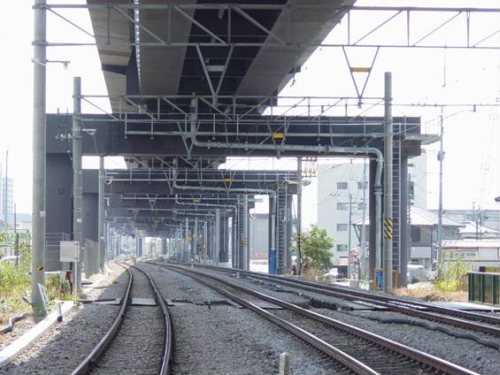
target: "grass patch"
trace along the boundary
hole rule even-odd
[[[28,266],[23,264],[16,266],[9,263],[0,263],[0,325],[6,325],[10,317],[26,312],[30,312],[33,308],[23,299],[23,295],[29,295],[31,290],[31,277]],[[72,295],[70,291],[69,283],[61,278],[60,274],[49,274],[46,279],[46,289],[47,295],[51,308],[55,306],[54,300],[72,300]]]

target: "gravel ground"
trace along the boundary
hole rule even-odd
[[[82,304],[68,311],[61,323],[56,323],[24,352],[14,359],[11,363],[0,369],[0,374],[11,375],[27,374],[32,375],[67,375],[83,360],[90,350],[100,339],[107,330],[118,311],[118,306],[94,304]],[[85,299],[110,299],[122,296],[128,277],[124,269],[111,263],[109,275],[103,283],[97,288],[84,288],[82,294]]]
[[[471,332],[462,329],[438,324],[392,312],[361,310],[349,311],[345,310],[335,311],[311,308],[312,310],[335,319],[378,334],[394,341],[399,342],[469,369],[483,375],[500,375],[500,358],[498,350],[490,348],[473,340],[454,337]],[[308,305],[309,297],[337,304],[339,300],[322,295],[306,291],[301,295],[287,287],[277,287],[272,284],[265,284],[244,278],[238,278],[221,274],[220,278],[225,278],[232,282],[246,286],[251,285],[254,290],[303,306]],[[475,332],[474,337],[489,342],[500,344],[500,340],[494,339],[488,335]],[[419,322],[429,324],[431,329],[419,326]],[[444,330],[450,334],[445,334],[440,330]]]
[[[142,265],[150,271],[163,295],[172,302],[171,311],[175,332],[176,345],[171,375],[204,374],[211,375],[278,374],[280,353],[290,353],[292,374],[314,375],[319,374],[341,374],[346,372],[337,368],[327,359],[315,350],[289,335],[271,323],[264,322],[253,313],[224,303],[217,304],[225,298],[186,277],[151,265]],[[0,369],[0,374],[67,375],[83,358],[88,349],[103,335],[118,307],[94,304],[85,304],[71,310],[62,323],[56,325],[39,341],[7,367]],[[470,369],[482,375],[498,375],[500,371],[498,351],[491,349],[472,340],[456,338],[438,331],[426,329],[412,324],[383,323],[375,319],[393,319],[419,320],[387,312],[359,311],[330,311],[318,309],[320,313],[329,315],[334,318],[377,333],[392,340],[407,344]],[[86,292],[89,298],[116,298],[121,296],[128,277],[122,268],[111,263],[111,274],[103,288]],[[310,293],[301,296],[261,284],[252,283],[254,289],[302,305],[308,305]],[[249,284],[250,280],[228,277],[234,282]],[[458,329],[446,327],[453,332]],[[209,307],[205,301],[211,301]]]

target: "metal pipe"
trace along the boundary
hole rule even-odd
[[[384,133],[375,132],[369,133],[330,133],[318,134],[318,132],[310,132],[300,133],[284,132],[284,136],[287,138],[310,138],[317,139],[319,135],[325,138],[344,138],[369,137],[373,139],[380,139],[384,138]],[[253,138],[258,137],[267,138],[270,136],[269,132],[254,132],[248,131],[234,132],[216,131],[195,131],[197,137],[198,136],[210,137],[214,136],[222,138],[225,137],[237,137],[248,136]],[[193,135],[183,131],[153,131],[127,130],[126,135],[142,136],[144,135],[157,137],[161,136],[180,137]],[[213,120],[198,120],[199,123],[207,122],[213,125]],[[289,124],[292,126],[302,126],[307,124],[305,121],[304,123],[294,124]],[[256,121],[252,120],[246,125],[255,126]],[[137,120],[137,123],[144,123],[144,120]],[[238,121],[239,126],[244,125],[242,121]],[[325,126],[330,125],[343,125],[341,124],[324,124]],[[404,134],[403,132],[396,132],[395,135]],[[177,126],[177,122],[170,124]],[[221,126],[227,126],[227,124],[221,124]],[[421,135],[415,134],[418,138]],[[161,124],[161,120],[156,122]],[[352,126],[356,124],[348,124]],[[237,123],[234,121],[230,123]],[[93,121],[91,119],[87,121]]]
[[[382,173],[384,165],[384,157],[382,153],[378,148],[372,147],[339,147],[327,145],[310,146],[294,145],[282,145],[278,146],[262,144],[246,144],[232,143],[204,142],[200,141],[193,136],[191,139],[194,146],[205,148],[221,148],[226,149],[228,148],[250,150],[271,150],[275,151],[278,147],[282,151],[290,151],[294,153],[305,152],[315,152],[328,155],[334,153],[355,154],[375,155],[377,166],[375,174],[375,182],[374,186],[375,198],[375,204],[376,208],[375,213],[377,219],[375,223],[376,239],[375,250],[376,254],[381,254],[381,229],[382,197]],[[274,243],[274,237],[271,242]],[[275,235],[272,231],[271,235]],[[275,221],[275,217],[272,219]],[[226,191],[226,189],[221,190]]]
[[[209,207],[207,208],[214,207],[234,209],[235,205],[222,205],[218,204],[202,203],[194,203],[182,202],[178,200],[178,196],[176,193],[175,198],[175,204],[187,206],[191,206],[198,207],[198,206],[205,207]]]

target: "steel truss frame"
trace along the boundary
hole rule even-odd
[[[100,41],[85,43],[38,41],[33,42],[49,47],[94,45],[99,46],[123,46],[160,46],[217,47],[225,46],[244,47],[278,46],[284,48],[297,48],[296,43],[290,43],[285,32],[285,37],[279,36],[269,30],[248,13],[248,11],[278,11],[285,12],[285,30],[287,30],[290,20],[295,12],[307,9],[338,9],[339,13],[346,13],[347,32],[343,41],[339,43],[314,43],[305,45],[316,47],[379,47],[447,48],[500,49],[495,37],[500,37],[500,28],[493,29],[489,33],[473,39],[472,29],[476,27],[476,15],[492,15],[500,17],[500,8],[446,7],[406,7],[313,5],[225,4],[116,4],[108,3],[83,5],[67,4],[55,4],[35,5],[33,9],[44,9],[78,29],[85,35],[94,38],[93,34],[63,14],[63,10],[101,10],[107,12],[107,22],[111,22],[112,17],[118,15],[131,24],[136,30],[141,29],[156,41],[146,42],[137,39],[129,43],[113,41],[110,32]],[[210,42],[196,43],[172,40],[172,38],[163,39],[141,24],[140,19],[140,10],[164,10],[168,13],[167,21],[176,12],[194,24],[205,33]],[[228,12],[227,35],[220,37],[188,13],[196,10],[205,11]],[[232,17],[236,14],[244,18],[254,26],[258,37],[267,36],[263,42],[254,42],[234,41],[237,36],[233,31]],[[456,19],[460,21],[460,26],[463,27],[462,40],[453,44],[433,43],[430,38]],[[400,35],[405,35],[405,41],[397,43],[376,43],[368,41],[370,36],[385,27],[392,26],[400,19],[404,20],[400,26]],[[444,14],[445,18],[422,35],[414,31],[414,15],[431,12]],[[363,31],[364,25],[356,18],[366,12],[377,12],[386,15],[385,19],[376,24],[369,31]],[[170,24],[166,22],[165,27],[169,28]]]

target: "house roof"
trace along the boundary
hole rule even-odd
[[[437,226],[439,221],[438,215],[430,211],[420,207],[415,206],[411,206],[410,213],[410,219],[411,225],[420,226]],[[448,227],[463,227],[466,225],[459,222],[442,216],[442,225]],[[361,219],[354,222],[353,223],[354,226],[361,226],[363,221]],[[370,225],[368,216],[365,220],[365,225]]]
[[[492,239],[484,239],[480,240],[470,239],[462,239],[458,240],[442,240],[442,247],[444,250],[459,249],[495,248],[500,248],[500,240],[496,239],[490,240]]]
[[[464,225],[463,228],[460,228],[460,234],[463,235],[467,235],[467,234],[475,236],[478,234],[485,235],[483,234],[498,235],[499,231],[494,229],[483,226],[475,225],[477,224],[471,221],[463,221],[462,224]]]

